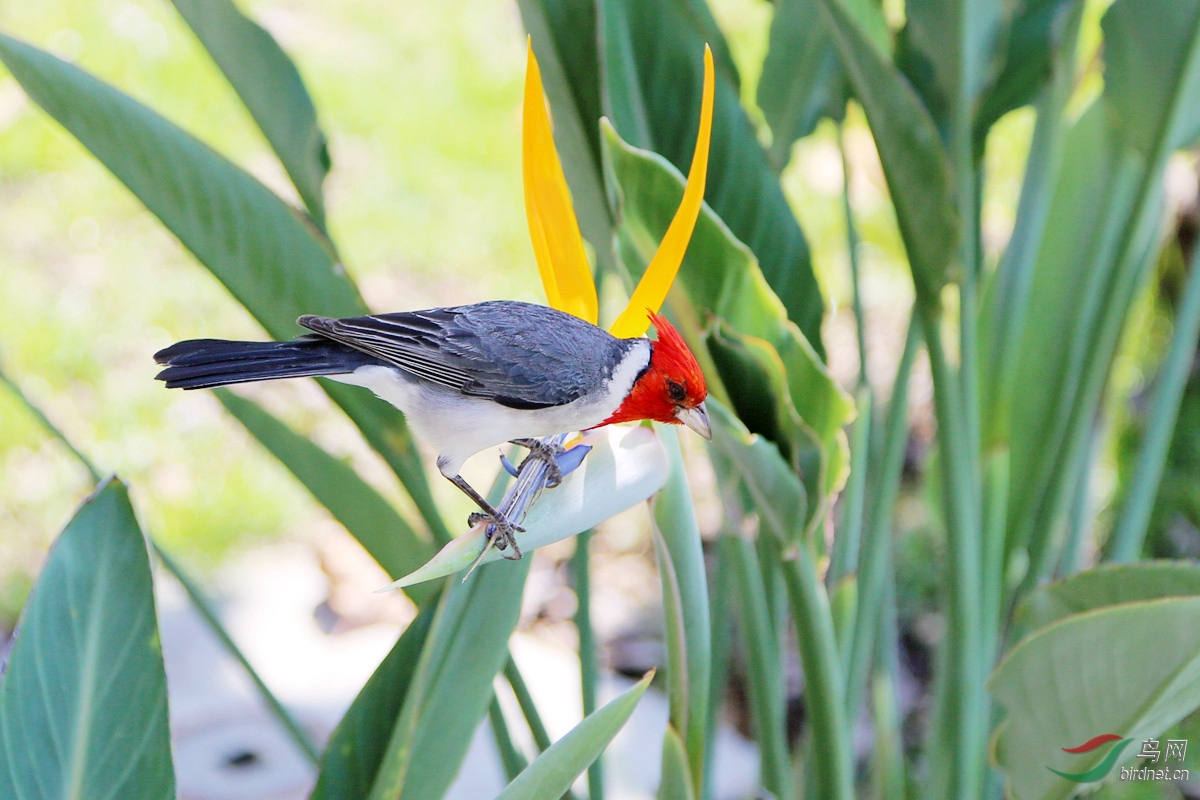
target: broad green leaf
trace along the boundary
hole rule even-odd
[[[316,786],[309,800],[339,800],[343,798],[366,797],[370,791],[383,758],[387,741],[406,698],[432,623],[435,605],[431,604],[423,609],[404,632],[360,692],[334,731],[326,748]]]
[[[647,427],[599,429],[586,435],[583,442],[594,447],[579,468],[565,477],[558,487],[546,491],[537,498],[522,524],[526,531],[517,534],[517,543],[524,552],[573,536],[650,497],[665,484],[670,469],[667,455],[657,435]],[[455,573],[470,567],[487,543],[482,523],[454,539],[422,566],[396,581],[390,588],[402,588]],[[487,563],[502,559],[504,554],[492,546],[482,561]]]
[[[322,191],[323,180],[331,165],[325,137],[318,124],[312,101],[294,64],[268,32],[241,13],[231,0],[171,0],[176,8],[221,70],[248,109],[292,180],[305,206],[320,229],[325,229],[325,212]]]
[[[294,211],[249,174],[144,105],[77,68],[27,44],[0,34],[0,58],[30,97],[83,144],[217,277],[275,339],[287,340],[303,331],[294,322],[300,314],[315,313],[338,317],[364,314],[367,310],[355,287]],[[348,413],[370,443],[389,463],[436,534],[445,538],[445,530],[431,496],[415,445],[402,416],[360,389],[324,382],[327,393]]]
[[[658,800],[694,800],[696,796],[693,781],[688,769],[688,755],[681,736],[673,724],[669,724],[664,734],[662,750],[660,786],[656,796]]]
[[[1015,6],[1012,19],[1008,21],[999,71],[989,82],[979,98],[974,122],[977,153],[981,150],[990,129],[1002,116],[1010,111],[1033,102],[1050,79],[1056,51],[1062,46],[1069,16],[1082,4],[1082,0],[1027,0]]]
[[[744,480],[763,520],[772,534],[780,537],[783,548],[795,546],[802,527],[799,521],[805,519],[807,501],[804,486],[774,445],[760,436],[750,433],[737,417],[715,398],[710,397],[706,403],[713,426],[713,448],[730,461]]]
[[[1200,136],[1200,4],[1171,0],[1120,0],[1110,7],[1102,22],[1105,39],[1105,100],[1109,105],[1111,122],[1127,141],[1146,155],[1152,154],[1159,140],[1164,140],[1168,151],[1188,146]]]
[[[1061,749],[1075,747],[1100,734],[1111,733],[1138,741],[1161,735],[1170,726],[1200,706],[1200,627],[1195,624],[1200,608],[1200,597],[1190,597],[1124,604],[1073,616],[1042,629],[1018,645],[1001,663],[991,681],[990,690],[1007,714],[992,743],[995,761],[1005,774],[1011,794],[1024,800],[1063,800],[1088,787],[1060,778],[1047,767],[1077,774],[1097,766],[1108,752],[1105,747],[1080,755],[1066,755]],[[1123,757],[1130,758],[1135,751],[1128,750]]]
[[[301,314],[314,313],[340,317],[365,313],[366,308],[355,287],[291,209],[253,177],[198,140],[137,101],[66,62],[12,38],[0,34],[0,58],[28,94],[124,183],[233,294],[275,339],[286,340],[302,332],[294,322]]]
[[[683,739],[692,785],[701,785],[708,741],[707,723],[711,676],[712,650],[707,574],[702,542],[676,430],[664,430],[662,436],[670,465],[670,471],[665,485],[652,501],[652,514],[656,531],[656,552],[663,589],[665,621],[668,645],[668,679],[671,690],[671,719]]]
[[[1040,586],[1024,599],[1018,610],[1017,621],[1031,630],[1043,628],[1066,617],[1109,606],[1132,602],[1200,595],[1200,567],[1190,562],[1157,561],[1128,564],[1106,564],[1052,584]]]
[[[25,608],[0,687],[0,796],[12,798],[165,798],[176,797],[167,710],[167,690],[158,631],[147,546],[132,509],[125,486],[115,479],[102,484],[78,511],[55,544]]]
[[[816,5],[806,0],[780,0],[775,7],[775,14],[770,30],[768,49],[757,90],[757,101],[772,132],[772,140],[769,154],[776,171],[782,170],[789,161],[793,143],[811,133],[822,118],[842,120],[845,109],[845,77],[840,67],[836,49],[830,40],[822,14]]]
[[[793,143],[811,133],[822,118],[843,120],[849,87],[822,13],[817,5],[807,0],[778,0],[770,31],[768,48],[757,90],[757,102],[772,132],[772,141],[768,153],[776,169],[781,171],[788,163]],[[857,19],[880,52],[891,53],[891,35],[879,4],[871,0],[846,0],[847,9]]]
[[[707,350],[726,389],[733,409],[749,430],[763,436],[775,444],[790,464],[803,448],[815,448],[817,443],[804,427],[788,391],[786,373],[779,355],[766,340],[742,334],[718,318],[709,327],[706,338]]]
[[[632,687],[587,717],[535,760],[497,796],[497,800],[541,800],[561,797],[568,791],[575,778],[597,759],[630,717],[655,674],[651,671]]]
[[[1048,473],[1062,449],[1066,435],[1063,419],[1055,419],[1055,406],[1070,399],[1061,396],[1074,388],[1076,379],[1069,366],[1072,350],[1087,347],[1087,342],[1076,344],[1072,325],[1064,331],[1064,309],[1074,309],[1073,316],[1084,312],[1080,289],[1097,270],[1112,271],[1113,226],[1109,225],[1109,214],[1118,219],[1130,213],[1132,187],[1119,168],[1119,156],[1106,125],[1102,108],[1096,103],[1066,132],[1062,161],[1036,263],[1013,385],[1037,389],[1012,392],[1010,520],[1012,525],[1033,519],[1035,507],[1045,501]],[[1011,540],[1010,546],[1024,544],[1024,534]],[[1046,341],[1063,341],[1060,347],[1045,347]]]
[[[910,0],[905,6],[906,24],[899,36],[897,61],[924,100],[924,104],[943,128],[949,125],[956,108],[965,114],[969,126],[976,99],[984,88],[1000,48],[1005,5],[1001,0]]]
[[[853,400],[839,387],[799,328],[787,318],[784,307],[765,279],[752,252],[736,238],[709,207],[703,207],[677,282],[697,309],[715,316],[740,334],[764,341],[770,349],[758,346],[753,356],[767,361],[778,358],[787,385],[780,384],[780,373],[766,382],[744,383],[746,360],[727,361],[725,366],[739,370],[721,378],[733,396],[739,411],[774,401],[766,395],[745,393],[770,385],[773,394],[784,389],[801,422],[810,429],[820,445],[820,466],[806,473],[816,516],[820,505],[842,488],[848,472],[848,445],[843,427],[854,417]],[[659,156],[625,144],[610,126],[604,125],[606,177],[617,204],[619,248],[625,263],[638,273],[650,259],[684,192],[682,176]],[[779,418],[786,421],[788,411]]]
[[[518,618],[523,588],[532,558],[520,562],[482,566],[469,582],[448,581],[448,590],[443,596],[405,698],[403,709],[392,730],[385,754],[369,796],[370,800],[419,800],[442,797],[462,765],[474,731],[487,712],[493,692],[493,679],[509,658],[507,644]]]
[[[251,401],[224,389],[215,392],[225,408],[257,438],[361,544],[390,576],[394,577],[406,574],[421,565],[433,552],[429,539],[419,533],[373,488],[361,479],[354,469],[295,431]],[[430,596],[430,591],[419,589],[410,593],[415,601],[422,602]]]
[[[601,3],[601,40],[605,111],[625,139],[640,148],[658,152],[677,168],[686,171],[692,157],[699,117],[706,29],[685,3],[648,3],[631,0],[606,0]],[[789,318],[794,321],[819,353],[823,351],[819,332],[825,306],[811,268],[808,246],[785,197],[774,170],[740,104],[737,88],[718,70],[706,199],[738,238],[755,253],[767,282],[780,298]],[[681,195],[675,195],[672,215]],[[614,187],[609,183],[610,201]]]
[[[806,533],[811,533],[834,497],[825,487],[825,481],[831,477],[829,461],[836,460],[839,469],[847,463],[846,454],[836,433],[829,450],[825,449],[817,435],[802,419],[793,402],[786,368],[777,351],[765,340],[740,334],[729,326],[717,321],[708,338],[708,348],[740,418],[752,432],[763,435],[775,444],[796,473],[801,476],[810,502],[803,522]],[[775,424],[759,427],[765,414],[773,414]]]
[[[842,65],[850,79],[854,94],[862,105],[874,137],[909,258],[918,294],[923,302],[936,303],[942,286],[950,279],[950,268],[956,254],[959,232],[957,205],[949,160],[932,117],[905,78],[881,54],[845,8],[841,0],[818,0],[841,58]]]
[[[981,387],[984,448],[1005,447],[1011,434],[1013,397],[1018,388],[1014,381],[1019,344],[1024,331],[1037,256],[1047,229],[1053,195],[1064,158],[1065,136],[1074,119],[1067,120],[1066,110],[1076,83],[1076,55],[1084,5],[1076,1],[1060,24],[1064,29],[1046,67],[1050,75],[1034,106],[1037,118],[1029,148],[1012,235],[979,307],[980,354],[986,354]],[[1005,93],[1010,85],[1002,75],[985,102]],[[979,127],[992,125],[985,108],[977,118],[977,138],[987,135]],[[1022,19],[1014,23],[1012,36],[1022,35]],[[1015,46],[1010,38],[1010,51]]]

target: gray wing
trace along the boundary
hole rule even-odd
[[[515,409],[536,409],[568,404],[588,393],[602,390],[617,365],[634,341],[618,339],[592,324],[548,307],[512,301],[493,301],[473,305],[339,319],[311,316],[300,317],[299,324],[319,334],[394,365],[415,378],[467,396],[486,398]]]

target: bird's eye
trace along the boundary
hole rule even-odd
[[[680,403],[686,398],[686,391],[683,385],[672,380],[668,379],[667,383],[668,393],[670,398],[673,402]]]

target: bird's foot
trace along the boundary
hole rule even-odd
[[[524,438],[511,440],[511,443],[516,444],[529,450],[529,455],[523,460],[518,468],[518,473],[531,460],[538,460],[544,462],[547,466],[546,488],[554,488],[561,484],[564,475],[563,470],[558,461],[558,457],[566,451],[560,444],[548,444],[538,439]]]
[[[520,560],[523,555],[516,541],[516,533],[526,531],[523,527],[515,524],[498,512],[495,515],[477,510],[468,516],[468,526],[473,527],[484,522],[488,523],[485,533],[489,541],[484,548],[484,552],[493,544],[509,560]],[[511,553],[508,551],[511,545]]]

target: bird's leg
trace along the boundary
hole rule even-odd
[[[547,473],[546,488],[553,488],[558,486],[563,478],[562,470],[556,458],[565,451],[561,445],[553,444],[548,444],[538,439],[531,438],[511,439],[510,443],[529,449],[529,454],[519,467],[518,473],[525,463],[531,459],[543,461],[547,466]]]
[[[514,524],[504,515],[496,509],[460,476],[456,475],[448,479],[475,502],[483,511],[470,514],[467,523],[472,527],[484,521],[489,523],[487,535],[508,560],[518,560],[523,557],[514,537],[517,532],[523,532],[524,528]],[[505,552],[511,544],[512,554]]]

